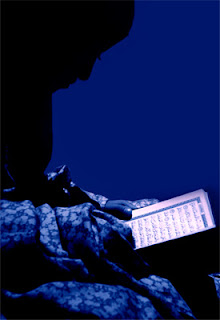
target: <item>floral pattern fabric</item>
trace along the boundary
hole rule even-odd
[[[65,166],[48,175],[48,181],[56,182],[60,187],[59,195],[63,189],[68,206],[59,206],[59,197],[55,198],[56,205],[52,206],[51,202],[35,206],[31,200],[13,201],[6,199],[1,200],[1,243],[2,265],[2,314],[5,319],[98,319],[169,319],[174,318],[181,319],[194,318],[191,310],[169,281],[154,274],[150,267],[133,248],[131,229],[122,221],[101,210],[107,198],[80,190],[75,194],[80,194],[81,204],[70,205],[75,202],[71,188],[75,187]],[[131,202],[138,207],[154,204],[156,200],[145,200]]]

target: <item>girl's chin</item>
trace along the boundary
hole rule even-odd
[[[52,87],[52,91],[54,92],[60,89],[65,89],[69,88],[70,85],[76,82],[77,78],[78,77],[75,77],[70,80],[68,81],[60,81],[56,83],[54,83]]]

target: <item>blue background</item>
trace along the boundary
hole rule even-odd
[[[219,223],[219,102],[218,97],[219,79],[218,1],[186,1],[182,2],[178,1],[136,1],[134,22],[128,37],[101,55],[101,61],[97,60],[89,81],[78,81],[67,89],[57,91],[53,96],[53,129],[54,139],[52,159],[46,171],[49,171],[60,164],[67,164],[71,169],[73,181],[86,190],[105,195],[111,199],[125,199],[156,198],[163,200],[202,188],[208,192],[216,221]]]

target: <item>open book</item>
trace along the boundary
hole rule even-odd
[[[156,204],[132,211],[132,219],[126,222],[132,228],[132,232],[135,242],[135,249],[138,249],[185,236],[210,229],[216,227],[207,193],[201,189],[196,191],[164,201],[160,202]]]

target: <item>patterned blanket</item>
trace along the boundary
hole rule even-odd
[[[189,307],[169,281],[154,274],[150,267],[133,248],[131,229],[120,220],[102,210],[107,198],[84,191],[76,187],[71,180],[69,170],[64,166],[47,176],[54,193],[53,204],[50,200],[37,206],[31,200],[11,201],[8,196],[1,200],[1,241],[2,287],[2,317],[8,319],[134,319],[190,319],[194,317]],[[144,199],[132,202],[136,207],[140,207],[152,204],[157,200]],[[73,199],[75,193],[79,196],[81,203],[73,204],[79,200]]]

